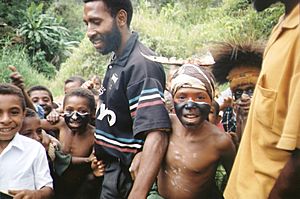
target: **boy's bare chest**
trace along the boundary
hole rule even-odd
[[[71,154],[72,156],[87,157],[91,154],[92,149],[93,145],[93,136],[82,136],[74,134],[69,133],[65,133],[60,136],[60,140],[62,147],[63,152],[67,154]]]
[[[171,166],[173,168],[180,168],[183,172],[192,173],[200,173],[205,172],[212,167],[214,167],[217,162],[219,158],[219,154],[211,143],[207,142],[188,141],[179,137],[171,136],[167,153],[165,161],[167,165]]]

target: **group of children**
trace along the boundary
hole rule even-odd
[[[51,91],[47,88],[40,85],[32,87],[25,93],[22,77],[14,68],[11,78],[13,84],[0,83],[0,191],[20,197],[34,195],[38,195],[38,198],[51,198],[55,193],[55,198],[61,199],[72,198],[85,198],[89,199],[98,198],[101,191],[101,182],[105,169],[105,163],[95,157],[93,151],[95,126],[93,126],[97,104],[98,87],[99,78],[93,77],[90,81],[86,81],[77,75],[66,80],[64,89],[65,95],[61,107],[54,103]],[[175,71],[168,84],[170,94],[171,108],[169,109],[172,126],[172,131],[169,135],[169,146],[155,183],[147,198],[222,198],[221,191],[216,187],[215,176],[218,167],[221,163],[229,175],[237,149],[229,133],[225,133],[219,118],[219,105],[215,99],[215,79],[212,74],[207,68],[193,64],[184,64]],[[130,168],[133,178],[138,171],[140,151],[135,157]],[[252,76],[257,70],[253,70],[251,66],[242,71],[244,75],[240,75],[240,67],[244,66],[237,64],[238,72],[234,73],[239,79],[243,79],[249,68]],[[230,88],[237,88],[231,86],[232,82],[237,86],[244,86],[248,83],[230,79]],[[212,70],[219,81],[217,64]],[[233,77],[228,75],[232,68],[228,68],[226,76]],[[241,94],[245,94],[242,89]]]

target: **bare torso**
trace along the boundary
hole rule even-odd
[[[61,144],[61,149],[63,153],[72,155],[72,162],[68,168],[59,179],[58,185],[60,190],[64,193],[61,193],[65,195],[72,193],[75,193],[81,184],[85,183],[90,175],[92,175],[91,166],[90,168],[91,162],[81,161],[81,163],[74,163],[75,158],[86,159],[91,155],[93,149],[94,137],[94,129],[92,126],[88,126],[85,132],[81,133],[76,132],[76,133],[72,132],[68,127],[66,128],[60,129],[59,140]]]
[[[218,142],[223,139],[228,139],[221,134],[225,134],[218,130],[217,127],[206,121],[192,133],[186,133],[186,128],[182,126],[176,115],[171,115],[172,127],[173,131],[169,138],[169,145],[167,153],[159,174],[158,183],[159,193],[164,197],[170,199],[176,198],[177,199],[188,199],[211,198],[212,190],[214,190],[215,186],[214,178],[217,166],[221,156],[220,149],[218,146]]]
[[[65,129],[60,131],[59,138],[60,143],[61,141],[62,151],[66,154],[71,154],[72,156],[79,157],[89,157],[92,151],[92,149],[94,141],[94,128],[90,126],[88,126],[86,131],[82,133],[73,133],[69,128],[65,128]]]

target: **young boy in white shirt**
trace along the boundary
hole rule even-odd
[[[0,191],[7,192],[17,198],[26,198],[47,199],[53,197],[53,184],[49,169],[45,150],[43,146],[39,143],[18,133],[24,120],[25,102],[22,92],[18,87],[8,84],[1,83],[0,86]]]

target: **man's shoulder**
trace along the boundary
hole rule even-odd
[[[146,46],[139,41],[137,41],[136,45],[131,55],[131,60],[135,62],[136,63],[142,63],[146,66],[149,65],[153,66],[162,67],[161,63],[155,62],[147,58],[147,56],[155,56],[156,54],[156,53]]]

